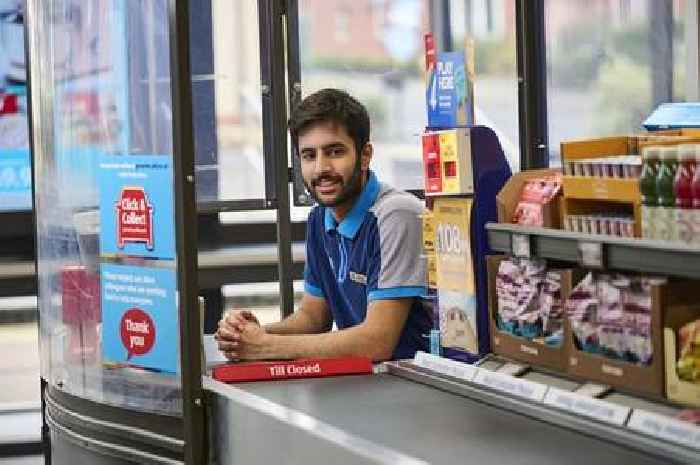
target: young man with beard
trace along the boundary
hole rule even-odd
[[[277,359],[320,357],[365,356],[377,361],[412,357],[417,350],[426,350],[425,335],[430,330],[430,315],[422,303],[425,290],[426,266],[422,254],[421,202],[413,196],[382,183],[369,168],[374,149],[369,141],[370,123],[366,108],[347,93],[334,89],[324,89],[305,98],[292,114],[289,125],[296,156],[300,156],[300,164],[305,185],[318,204],[311,212],[307,222],[305,282],[305,292],[300,306],[292,315],[277,323],[261,326],[252,314],[246,311],[229,311],[221,321],[215,337],[222,352],[231,360]],[[334,321],[339,331],[330,331]]]

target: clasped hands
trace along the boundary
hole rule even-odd
[[[219,349],[227,359],[233,361],[257,359],[262,358],[262,350],[264,346],[264,340],[267,334],[253,313],[246,310],[231,310],[224,313],[223,317],[219,322],[217,330],[213,337],[217,341]]]

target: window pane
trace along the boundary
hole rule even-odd
[[[451,24],[453,36],[453,46],[455,50],[464,50],[465,38],[470,36],[474,39],[476,80],[474,84],[475,106],[475,123],[490,127],[496,132],[513,171],[518,171],[520,162],[518,104],[515,20],[515,2],[508,0],[451,0],[450,5]]]
[[[260,70],[258,18],[257,0],[207,0],[193,10],[199,10],[211,2],[211,33],[206,27],[207,16],[200,12],[193,11],[193,17],[201,18],[192,25],[195,128],[197,134],[198,180],[198,200],[233,200],[261,198],[265,197],[262,127],[262,99],[260,89]],[[205,55],[211,53],[213,43],[213,56],[209,60]],[[215,114],[207,114],[209,109],[215,109]],[[210,123],[208,118],[215,118],[215,122]]]
[[[550,164],[560,164],[559,145],[562,140],[638,132],[642,130],[641,123],[660,102],[685,100],[685,87],[684,80],[686,59],[684,34],[686,2],[665,0],[644,1],[640,0],[547,0],[545,4],[548,75],[548,105]],[[664,5],[672,6],[672,13],[664,13]]]
[[[423,59],[424,53],[422,36],[429,30],[428,0],[300,0],[299,4],[301,75],[304,96],[326,87],[334,87],[346,90],[366,105],[371,116],[374,151],[372,166],[382,181],[402,189],[423,189],[423,183],[420,134],[426,125],[425,94]]]
[[[28,210],[32,209],[31,190],[31,168],[26,101],[26,74],[24,54],[23,11],[22,2],[15,0],[1,0],[0,5],[0,210]]]

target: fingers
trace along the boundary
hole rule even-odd
[[[240,315],[244,316],[247,321],[253,322],[257,324],[259,324],[259,322],[257,318],[251,311],[247,310],[242,310]]]
[[[224,313],[222,320],[226,321],[232,324],[238,323],[253,322],[259,324],[257,317],[249,310],[230,310]]]
[[[218,349],[222,352],[228,352],[235,351],[239,350],[240,346],[240,342],[220,341],[218,343]]]
[[[253,321],[248,319],[245,315],[241,313],[237,313],[237,314],[232,315],[227,319],[227,323],[235,327],[239,327]]]
[[[240,359],[239,355],[237,352],[233,351],[224,351],[223,354],[225,358],[231,361],[239,361]]]
[[[240,330],[227,324],[220,324],[218,329],[214,336],[217,341],[222,340],[236,341],[240,339]]]

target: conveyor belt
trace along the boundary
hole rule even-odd
[[[594,438],[427,386],[387,374],[370,376],[347,377],[238,384],[236,388],[271,402],[299,412],[347,433],[416,459],[435,464],[539,464],[634,465],[668,464],[668,460],[659,459]],[[320,457],[318,463],[327,463]]]

